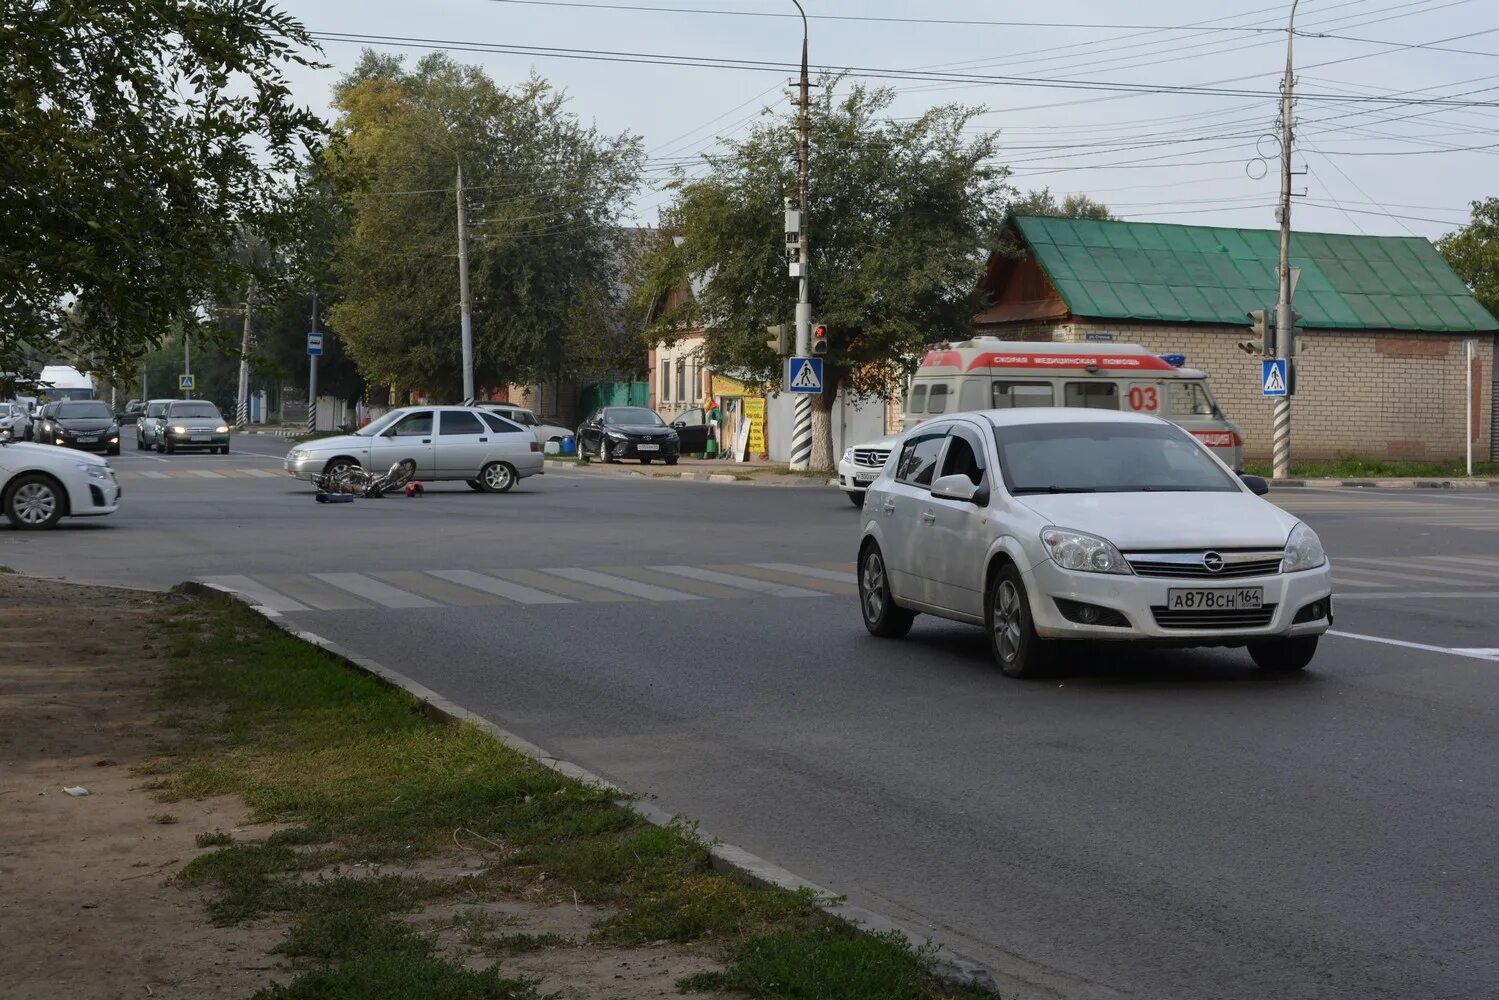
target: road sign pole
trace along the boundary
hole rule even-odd
[[[247,291],[244,307],[244,312],[241,353],[238,375],[236,409],[236,428],[243,430],[248,423],[249,405],[248,395],[249,391],[248,356],[250,347],[252,316],[252,303],[254,292],[254,282],[251,278]]]
[[[807,19],[800,2],[793,0],[802,16],[804,32],[798,97],[799,121],[798,207],[801,220],[798,245],[798,301],[795,314],[796,326],[795,355],[803,358],[810,353],[811,329],[809,219],[808,189],[810,141],[810,106]],[[793,428],[789,466],[792,471],[809,470],[813,447],[812,404],[810,396],[797,396],[794,409]]]
[[[308,434],[316,433],[317,427],[317,374],[319,355],[309,351],[309,370],[306,421],[306,430]],[[314,292],[312,298],[311,329],[315,334],[318,330],[318,294]]]
[[[1293,292],[1291,269],[1289,261],[1291,232],[1291,159],[1294,131],[1294,86],[1293,63],[1294,17],[1299,0],[1292,5],[1288,28],[1286,65],[1282,83],[1281,136],[1281,158],[1279,292],[1276,314],[1276,358],[1286,359],[1286,394],[1275,399],[1272,428],[1273,479],[1284,480],[1290,477],[1291,445],[1290,357],[1294,352],[1292,341],[1294,335],[1291,301]]]

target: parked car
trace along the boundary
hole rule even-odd
[[[142,412],[135,421],[136,431],[136,450],[156,449],[159,435],[162,425],[162,418],[168,405],[175,400],[169,399],[157,399],[147,401]]]
[[[91,455],[70,453],[57,448],[34,443],[13,442],[9,429],[0,429],[0,508],[15,529],[36,530],[54,527],[63,516],[98,516],[113,513],[117,508],[121,493],[113,471],[104,459]]]
[[[31,423],[29,407],[18,400],[6,403],[0,403],[0,430],[9,430],[12,440],[23,441],[30,439],[31,429]]]
[[[704,453],[707,448],[708,426],[704,409],[699,407],[682,412],[670,423],[670,427],[677,432],[681,453],[692,455]]]
[[[173,400],[168,402],[161,415],[156,430],[155,445],[159,451],[169,454],[186,449],[202,449],[213,453],[228,454],[230,447],[230,428],[216,406],[211,402],[204,400]]]
[[[383,472],[398,461],[409,459],[417,464],[416,479],[423,481],[457,480],[466,482],[473,490],[494,493],[508,492],[518,480],[545,472],[542,450],[530,429],[477,407],[447,406],[405,407],[390,411],[353,434],[306,441],[289,450],[283,468],[298,479],[309,480],[315,475],[336,473],[340,468],[356,466],[372,472]]]
[[[885,465],[895,441],[896,436],[889,436],[847,448],[838,465],[839,485],[855,507],[862,507],[865,501],[866,491]]]
[[[120,454],[120,429],[107,403],[99,400],[65,400],[48,404],[43,436],[39,442],[115,455]]]
[[[116,414],[117,420],[122,427],[128,424],[134,424],[145,408],[146,402],[142,400],[132,399],[127,401],[122,410]]]
[[[628,458],[639,459],[642,464],[649,464],[659,457],[668,465],[677,465],[681,445],[677,432],[668,426],[656,412],[645,407],[612,406],[599,409],[578,428],[577,437],[579,458],[585,463],[591,455],[606,463]]]
[[[1112,641],[1190,646],[1244,646],[1260,668],[1298,670],[1308,665],[1332,620],[1331,571],[1321,543],[1310,527],[1262,498],[1268,487],[1259,477],[1237,476],[1190,433],[1158,417],[1093,410],[1047,408],[985,411],[930,420],[906,432],[867,494],[857,576],[863,623],[877,637],[905,636],[918,612],[986,627],[996,662],[1011,677],[1045,674],[1063,640]]]
[[[48,402],[40,405],[34,412],[31,427],[31,440],[40,443],[50,443],[53,439],[50,435],[50,422],[61,402]]]
[[[479,403],[480,407],[498,415],[503,418],[526,427],[532,431],[538,443],[544,447],[549,441],[555,441],[560,445],[565,438],[572,436],[572,432],[563,426],[544,422],[538,419],[534,412],[526,408],[509,404],[487,403]]]

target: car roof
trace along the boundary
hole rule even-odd
[[[1080,407],[1024,407],[1020,408],[965,412],[931,416],[926,423],[948,418],[965,416],[985,420],[997,427],[1024,425],[1074,423],[1111,423],[1156,424],[1164,423],[1163,419],[1151,415]]]

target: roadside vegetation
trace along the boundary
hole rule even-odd
[[[761,997],[809,997],[905,1000],[985,994],[945,992],[933,976],[932,956],[892,937],[863,936],[821,912],[808,895],[750,887],[710,869],[708,847],[690,826],[653,827],[605,792],[554,773],[471,727],[435,724],[412,699],[286,635],[237,603],[213,600],[188,604],[164,625],[170,664],[163,689],[168,721],[181,737],[151,769],[155,793],[165,801],[230,793],[241,796],[259,821],[278,827],[263,838],[239,840],[217,829],[198,835],[199,845],[219,848],[196,858],[180,872],[179,882],[208,891],[207,919],[221,926],[272,917],[288,927],[276,950],[296,974],[290,982],[260,991],[256,1000],[425,997],[539,999],[537,982],[505,973],[508,958],[570,942],[503,926],[482,908],[485,902],[520,897],[605,906],[609,915],[594,924],[587,943],[602,948],[671,941],[721,954],[724,969],[686,977],[679,988]],[[484,856],[481,868],[454,871],[455,844]],[[431,914],[442,905],[460,912],[439,922]]]
[[[1306,462],[1291,462],[1291,478],[1432,478],[1449,479],[1466,477],[1466,464],[1463,460],[1435,462],[1403,461],[1343,457],[1333,460]],[[1474,477],[1499,477],[1499,463],[1474,461]],[[1245,464],[1245,473],[1269,477],[1273,471],[1271,463],[1251,462]]]

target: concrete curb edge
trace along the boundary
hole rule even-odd
[[[665,481],[683,481],[741,485],[778,487],[839,486],[838,478],[819,479],[812,477],[800,477],[784,482],[766,481],[749,478],[739,478],[743,474],[682,471],[668,474],[653,474],[630,469],[612,473],[590,473],[600,475],[616,475]],[[551,471],[575,470],[581,467],[576,463],[547,460],[544,467]],[[751,465],[750,472],[760,467]]]
[[[633,796],[628,791],[589,770],[564,759],[449,700],[416,681],[368,657],[353,652],[317,634],[297,628],[281,612],[249,601],[237,592],[212,584],[187,580],[171,589],[187,596],[229,599],[245,605],[282,631],[348,665],[406,693],[421,702],[427,715],[441,724],[474,724],[506,747],[572,779],[621,795],[619,803],[656,827],[672,827],[683,818]],[[835,893],[738,846],[722,842],[699,830],[697,834],[709,844],[711,867],[753,886],[782,888],[789,891],[810,890],[821,911],[847,922],[862,934],[898,933],[915,949],[932,949],[930,937],[881,913],[847,903]],[[989,969],[944,947],[933,952],[934,972],[944,985],[951,987],[977,987],[999,993],[998,981]]]
[[[1350,479],[1314,478],[1310,479],[1292,479],[1270,482],[1271,490],[1288,489],[1326,489],[1345,488],[1391,490],[1480,490],[1499,489],[1499,479],[1425,479],[1415,478],[1393,479]]]

